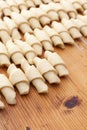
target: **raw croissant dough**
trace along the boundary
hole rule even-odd
[[[18,30],[18,28],[15,22],[11,19],[7,17],[4,17],[4,21],[9,29],[13,40],[16,39],[21,39],[21,36]]]
[[[78,27],[83,35],[86,36],[87,36],[87,23],[84,22],[79,19],[73,19],[73,23],[74,21],[75,23]]]
[[[64,62],[60,56],[55,52],[53,53],[49,51],[46,51],[44,55],[45,57],[49,62],[49,63],[53,64],[52,65],[56,70],[59,76],[60,77],[68,75],[69,73],[66,67]]]
[[[52,43],[49,37],[45,31],[44,30],[36,29],[34,31],[35,36],[39,39],[39,41],[43,44],[41,45],[45,48],[43,49],[46,50],[54,51],[54,49],[52,45]]]
[[[27,59],[29,63],[29,64],[33,64],[33,60],[35,56],[36,57],[37,56],[34,50],[30,45],[25,42],[21,40],[16,40],[15,38],[14,42],[22,51],[22,52]]]
[[[34,2],[31,0],[25,0],[26,3],[29,10],[31,7],[35,7]]]
[[[58,21],[59,19],[57,12],[55,10],[51,5],[52,4],[46,4],[48,5],[44,4],[41,4],[40,7],[43,11],[45,11],[51,20],[52,21]]]
[[[9,55],[7,51],[6,46],[2,43],[0,41],[0,66],[4,66],[3,65],[8,67],[10,64]]]
[[[84,22],[87,23],[87,15],[82,16],[84,15],[77,15],[77,19],[79,19]]]
[[[76,18],[77,14],[77,13],[72,4],[68,1],[68,2],[65,0],[61,0],[60,3],[66,11],[70,17],[71,18]]]
[[[87,0],[80,0],[82,5],[85,10],[87,10]]]
[[[35,13],[32,9],[28,10],[24,10],[21,12],[22,16],[26,18],[26,21],[27,19],[32,29],[38,28],[41,29],[41,26],[37,17]]]
[[[47,14],[40,8],[32,8],[32,11],[35,13],[39,20],[42,26],[44,26],[48,24],[50,24],[51,21]]]
[[[50,84],[55,83],[60,83],[60,80],[58,76],[57,75],[55,70],[52,66],[44,57],[44,59],[38,58],[40,57],[35,57],[33,61],[37,68],[41,74],[41,76],[42,74],[45,78]]]
[[[27,6],[24,0],[14,0],[17,4],[20,10],[25,10],[23,9],[27,10]]]
[[[73,6],[77,11],[82,13],[84,10],[85,9],[83,9],[81,4],[82,4],[80,0],[67,0],[68,3],[68,1],[72,3]]]
[[[52,2],[51,1],[50,6],[53,6],[51,7],[55,9],[54,10],[58,13],[60,19],[62,20],[64,18],[69,19],[69,15],[68,17],[67,13],[60,3],[56,3]]]
[[[20,95],[24,95],[29,93],[29,83],[25,75],[21,69],[16,67],[14,64],[11,64],[8,69],[7,72],[9,76],[9,79],[13,86],[14,84],[18,90],[20,94]]]
[[[19,13],[19,10],[17,5],[14,0],[6,0],[6,2],[9,6],[12,11]]]
[[[63,18],[62,23],[69,32],[73,38],[74,39],[81,38],[82,36],[78,27],[73,21],[72,19],[66,20],[68,19],[64,19]]]
[[[25,33],[24,38],[29,45],[34,49],[37,55],[41,56],[42,54],[42,44],[40,42],[33,34]]]
[[[35,87],[37,89],[38,93],[47,93],[48,91],[48,86],[46,84],[44,79],[40,73],[34,65],[30,66],[26,60],[22,60],[21,64],[21,68],[24,70],[25,74],[27,77],[30,83],[31,81],[32,83]]]
[[[18,26],[19,28],[22,32],[22,33],[26,33],[27,32],[32,33],[32,30],[29,25],[27,21],[22,15],[18,13],[12,12],[11,15],[11,17]]]
[[[2,13],[6,16],[10,16],[11,12],[11,11],[8,5],[4,0],[0,0],[0,8]]]
[[[5,23],[5,22],[0,19],[0,37],[2,41],[2,42],[6,44],[7,41],[11,40],[10,33],[10,32]]]
[[[64,43],[73,45],[74,43],[74,41],[67,31],[67,30],[64,26],[64,25],[60,23],[53,21],[55,22],[52,22],[51,26],[58,32]]]
[[[43,3],[47,4],[51,2],[51,0],[42,0]]]
[[[17,44],[16,46],[11,40],[7,42],[6,45],[9,55],[12,60],[15,64],[16,65],[20,65],[21,63],[21,61],[24,57],[22,51],[18,48]]]
[[[11,105],[16,104],[16,100],[15,97],[16,99],[16,94],[13,87],[11,83],[8,79],[4,74],[0,74],[0,90],[1,92],[5,98],[8,104],[13,104]]]
[[[41,0],[32,0],[34,3],[36,7],[40,5],[42,2]]]
[[[54,46],[57,46],[61,48],[64,48],[64,45],[62,40],[56,31],[52,28],[46,25],[43,29],[44,29],[49,36],[52,41]]]

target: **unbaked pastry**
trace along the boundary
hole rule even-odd
[[[52,22],[51,26],[58,32],[64,43],[73,45],[74,43],[74,41],[70,35],[67,31],[67,30],[62,23],[59,23],[55,21],[53,22]]]
[[[7,68],[10,64],[9,55],[7,51],[6,46],[2,43],[0,41],[0,66],[7,66]]]
[[[42,45],[38,39],[37,39],[35,35],[27,33],[25,33],[24,38],[27,43],[34,49],[37,55],[41,56],[42,54]]]
[[[61,0],[60,2],[63,7],[66,11],[70,18],[76,18],[77,14],[77,13],[72,4],[70,4],[72,3],[68,1],[67,3],[67,0]]]
[[[11,41],[11,40],[7,42],[6,45],[9,55],[12,60],[15,64],[16,65],[20,65],[21,63],[21,61],[24,57],[22,52],[18,46],[16,45]]]
[[[29,64],[33,64],[33,61],[34,57],[38,56],[37,55],[35,51],[30,45],[25,42],[21,40],[16,40],[15,38],[14,42],[21,50],[23,54],[27,59],[29,63]]]
[[[32,29],[39,28],[41,29],[41,26],[38,19],[36,15],[32,9],[28,10],[23,10],[21,13],[24,18],[25,16],[26,21],[27,19]]]
[[[31,7],[35,7],[34,2],[31,0],[25,0],[26,4],[29,10]]]
[[[42,2],[41,0],[32,0],[34,3],[36,7],[40,5]]]
[[[73,21],[72,19],[66,20],[68,19],[64,19],[63,18],[62,23],[69,32],[73,38],[73,39],[77,39],[82,37],[82,36],[78,27]]]
[[[21,69],[16,67],[14,64],[11,64],[8,69],[7,72],[9,76],[9,79],[13,86],[14,84],[18,90],[20,94],[20,95],[24,95],[29,93],[29,89],[30,85],[29,87],[29,82],[25,75]]]
[[[74,21],[75,23],[78,27],[79,28],[81,33],[85,36],[87,36],[87,23],[84,22],[79,19],[73,19],[73,23]]]
[[[47,51],[46,51],[44,55],[45,57],[49,62],[49,64],[50,62],[52,66],[56,69],[57,73],[59,76],[60,77],[68,75],[69,73],[64,62],[60,56],[55,52],[51,53],[53,52]]]
[[[53,67],[45,58],[42,59],[38,57],[35,57],[33,61],[37,68],[41,74],[42,75],[44,76],[47,81],[51,84],[56,83],[60,83],[60,80],[56,73],[55,69]]]
[[[12,12],[11,15],[11,17],[18,26],[19,28],[22,32],[22,33],[26,33],[27,32],[32,33],[32,29],[30,28],[29,24],[25,18],[20,14],[18,13]]]
[[[86,11],[87,9],[87,0],[80,0],[81,2],[81,4]]]
[[[6,16],[10,16],[11,12],[9,5],[3,0],[0,0],[0,8],[2,13]]]
[[[0,90],[3,95],[5,98],[8,104],[12,104],[10,105],[16,104],[16,100],[15,97],[16,99],[16,94],[12,85],[8,78],[3,74],[0,74]]]
[[[54,51],[54,49],[51,41],[48,35],[44,30],[36,29],[34,31],[35,36],[39,39],[39,40],[44,48],[44,50],[47,50]]]
[[[44,11],[40,8],[31,8],[31,9],[37,16],[42,26],[44,26],[48,24],[50,24],[51,21],[47,14],[44,12],[46,11]]]
[[[56,3],[52,2],[51,1],[50,6],[52,6],[53,9],[57,12],[60,19],[67,18],[65,19],[69,19],[69,17],[66,11],[62,6],[60,3]]]
[[[14,0],[17,4],[19,9],[21,10],[25,10],[23,9],[27,10],[27,6],[25,1],[23,0]]]
[[[21,68],[24,70],[25,74],[27,77],[30,83],[31,81],[32,83],[36,89],[37,89],[38,93],[47,93],[48,91],[48,86],[46,84],[44,79],[36,67],[33,65],[30,66],[26,60],[24,58],[21,63]]]
[[[84,10],[82,6],[81,0],[67,0],[68,3],[68,1],[72,3],[73,6],[77,11],[82,13]]]
[[[46,25],[47,26],[43,26],[45,27],[43,28],[49,36],[52,41],[54,46],[57,46],[61,48],[64,48],[64,45],[62,40],[56,31],[52,28]]]
[[[17,5],[14,0],[6,0],[6,2],[9,6],[12,11],[19,13],[19,10]]]
[[[51,20],[52,21],[59,21],[59,17],[58,14],[52,6],[51,4],[42,4],[41,3],[40,8],[45,11]]]
[[[2,42],[6,44],[7,41],[11,40],[10,33],[10,31],[7,27],[5,23],[5,22],[0,19],[0,37],[2,41]]]
[[[12,40],[17,39],[21,39],[21,36],[18,30],[17,24],[11,19],[8,17],[4,17],[4,21],[8,27],[10,31],[11,37],[12,35]]]

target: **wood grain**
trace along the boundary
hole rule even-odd
[[[49,93],[47,94],[38,94],[35,88],[31,85],[30,92],[27,96],[20,96],[18,92],[17,93],[17,105],[13,106],[7,105],[7,104],[2,96],[2,99],[5,103],[6,107],[4,111],[0,111],[0,130],[50,130],[86,130],[87,128],[87,45],[83,43],[80,41],[76,41],[77,46],[70,46],[66,45],[66,49],[62,50],[58,48],[55,49],[62,57],[66,63],[70,73],[68,77],[62,78],[61,77],[61,81],[60,85],[49,85]],[[1,68],[0,71],[1,73],[5,73],[6,75],[6,68]]]

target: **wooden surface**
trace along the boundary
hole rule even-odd
[[[64,60],[65,61],[70,73],[68,77],[64,78],[61,78],[61,82],[60,85],[49,85],[49,93],[47,94],[43,94],[39,95],[33,86],[31,86],[30,91],[30,93],[26,96],[20,96],[17,91],[17,105],[13,106],[7,105],[3,97],[2,99],[5,103],[6,107],[4,111],[0,111],[0,130],[50,130],[87,130],[87,45],[78,41],[75,43],[78,45],[71,47],[73,46],[67,46],[66,44],[66,48],[64,50],[58,49],[55,50],[61,55]],[[1,67],[0,72],[3,73],[7,70]]]

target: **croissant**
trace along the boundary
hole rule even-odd
[[[44,48],[44,50],[47,50],[54,51],[54,49],[51,41],[49,37],[45,31],[44,30],[36,29],[34,31],[35,36],[39,39],[39,40]]]
[[[4,21],[9,29],[13,40],[16,39],[21,39],[21,36],[18,30],[18,28],[15,22],[11,19],[7,17],[4,17]]]
[[[14,0],[6,0],[6,2],[9,6],[12,11],[19,13],[19,10],[17,5]]]
[[[53,9],[57,12],[60,19],[62,20],[64,18],[69,19],[69,17],[66,11],[62,6],[60,3],[56,3],[52,2],[51,1],[50,6],[52,6]]]
[[[11,83],[8,79],[4,74],[0,74],[0,90],[1,92],[5,98],[8,104],[13,104],[11,105],[16,104],[16,100],[15,97],[16,99],[16,94],[13,87]]]
[[[51,26],[57,31],[65,44],[69,44],[73,45],[74,43],[74,41],[67,31],[67,30],[64,26],[64,25],[55,21],[53,22],[52,22]]]
[[[28,20],[30,25],[32,29],[39,28],[41,29],[41,26],[38,19],[36,15],[32,9],[28,10],[24,10],[20,13],[24,16],[23,17],[27,18],[25,19]]]
[[[81,1],[82,0],[67,0],[72,3],[73,7],[79,12],[83,13],[84,10],[81,4],[82,4]]]
[[[87,36],[87,23],[84,22],[79,19],[73,19],[73,23],[74,21],[75,23],[78,27],[79,28],[81,33],[85,36]]]
[[[64,0],[61,0],[60,2],[63,7],[66,11],[67,13],[70,17],[71,18],[76,18],[77,14],[77,13],[72,4],[70,4],[72,3],[68,1],[68,2]]]
[[[51,20],[52,21],[58,21],[59,19],[58,15],[54,8],[53,8],[51,4],[46,4],[48,5],[44,4],[41,4],[40,7],[43,11],[45,11]]]
[[[44,79],[36,67],[33,65],[30,66],[26,60],[22,60],[21,64],[21,68],[24,70],[25,74],[27,77],[30,83],[31,81],[32,83],[36,89],[37,89],[38,93],[47,93],[48,91],[48,86],[46,84]]]
[[[46,59],[47,59],[50,64],[51,62],[51,64],[56,70],[59,76],[60,77],[68,75],[69,73],[64,62],[60,56],[55,52],[53,52],[53,53],[49,51],[45,51],[45,54],[44,55]]]
[[[52,28],[46,25],[43,29],[44,29],[49,36],[52,41],[54,46],[57,46],[61,48],[64,48],[64,45],[62,40],[56,31]]]
[[[79,19],[85,23],[87,23],[87,15],[77,15],[77,19]]]
[[[4,66],[3,65],[8,67],[10,64],[9,55],[7,51],[6,46],[2,43],[0,41],[0,66]]]
[[[21,61],[24,57],[22,51],[18,48],[17,44],[16,46],[11,40],[7,42],[6,45],[9,55],[12,60],[15,64],[16,65],[20,65],[21,63]]]
[[[33,61],[37,68],[41,74],[41,76],[42,74],[45,78],[50,84],[55,83],[60,83],[60,80],[58,76],[57,75],[55,70],[49,62],[44,58],[42,59],[38,57],[35,57]]]
[[[5,16],[10,16],[11,12],[11,11],[8,5],[4,0],[0,0],[0,8],[2,12]]]
[[[32,0],[34,3],[36,7],[40,5],[42,2],[41,0]]]
[[[26,3],[29,10],[31,7],[35,7],[34,2],[31,0],[25,0]]]
[[[29,45],[34,49],[37,55],[41,56],[42,54],[42,44],[40,42],[33,34],[25,33],[24,38]]]
[[[40,8],[32,8],[32,10],[37,16],[42,26],[44,26],[50,24],[51,21],[47,14],[44,12],[46,11],[44,11]]]
[[[15,38],[14,42],[22,51],[22,52],[27,59],[29,63],[29,64],[33,64],[33,60],[35,56],[36,58],[36,54],[34,50],[30,45],[23,41],[19,40],[16,40]]]
[[[24,0],[14,0],[17,4],[20,10],[24,10],[23,9],[27,10],[27,6]]]
[[[19,28],[22,32],[22,33],[26,33],[27,32],[32,33],[32,30],[29,25],[27,21],[22,15],[18,13],[12,12],[11,15],[11,17],[18,26]]]
[[[11,64],[8,69],[7,72],[9,76],[9,79],[13,86],[14,84],[18,90],[20,94],[20,95],[24,95],[29,93],[29,83],[25,75],[21,69],[16,67],[14,64]]]
[[[10,33],[10,32],[5,23],[5,22],[0,19],[0,37],[3,43],[5,43],[10,40],[11,40]]]
[[[62,23],[66,28],[69,32],[73,38],[74,39],[81,38],[82,36],[78,27],[73,21],[72,19],[66,20],[68,19],[64,19],[63,18]]]

